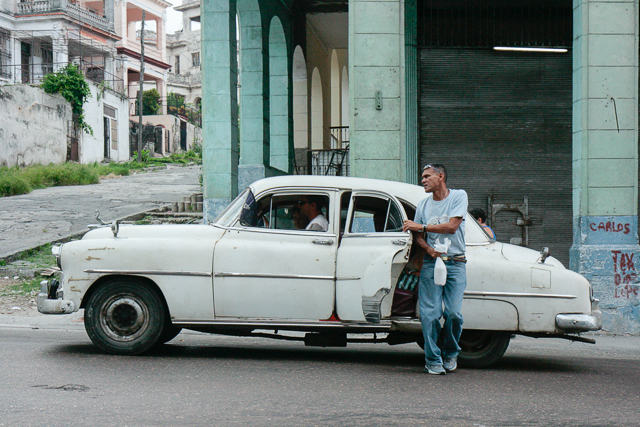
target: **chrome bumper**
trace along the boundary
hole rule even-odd
[[[39,312],[43,314],[69,314],[77,311],[77,309],[74,302],[70,300],[65,300],[61,298],[57,298],[57,283],[54,290],[52,287],[53,281],[42,281],[40,284],[40,291],[37,297],[37,307]],[[51,297],[56,296],[56,299]]]
[[[556,326],[564,332],[577,332],[596,331],[602,329],[602,314],[599,308],[599,301],[595,298],[592,302],[592,306],[591,315],[581,314],[558,314],[556,317]]]

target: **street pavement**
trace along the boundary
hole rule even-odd
[[[54,187],[34,191],[24,195],[0,198],[0,258],[54,241],[58,241],[73,235],[87,231],[87,225],[95,223],[95,211],[99,210],[104,221],[110,221],[123,218],[179,201],[184,197],[201,191],[198,179],[201,167],[197,166],[183,167],[170,167],[166,169],[152,172],[140,172],[129,176],[104,179],[97,185]]]

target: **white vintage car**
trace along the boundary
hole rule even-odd
[[[176,336],[182,328],[221,334],[298,339],[311,346],[344,346],[349,342],[384,342],[395,344],[422,341],[417,303],[415,248],[411,234],[402,231],[402,220],[413,218],[418,201],[428,196],[420,186],[388,181],[354,178],[307,176],[286,176],[258,180],[239,195],[211,225],[113,225],[90,230],[82,239],[54,248],[62,273],[58,279],[42,282],[37,308],[43,314],[67,314],[83,309],[87,335],[100,349],[113,354],[139,354]],[[466,222],[467,266],[468,282],[463,305],[464,327],[460,365],[479,367],[491,365],[503,355],[513,334],[541,337],[555,337],[590,342],[594,341],[576,334],[601,328],[601,314],[588,281],[545,253],[490,240],[471,216]],[[326,231],[306,231],[294,218],[300,198],[317,200],[329,224]]]

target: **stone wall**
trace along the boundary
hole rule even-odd
[[[67,127],[72,118],[71,106],[60,96],[46,94],[41,88],[25,85],[13,85],[0,87],[0,156],[0,166],[29,166],[35,164],[65,163],[67,153]]]

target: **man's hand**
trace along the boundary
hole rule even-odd
[[[432,247],[428,246],[426,250],[427,253],[430,257],[435,259],[436,258],[440,257],[443,253],[435,251]]]
[[[409,231],[421,232],[423,226],[411,220],[405,220],[403,223],[403,231]]]

